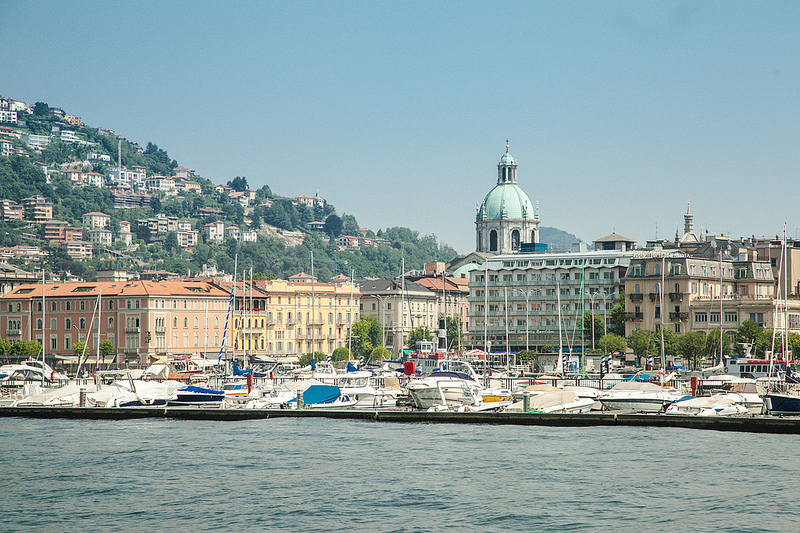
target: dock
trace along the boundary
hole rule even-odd
[[[436,412],[401,410],[313,409],[241,409],[174,407],[101,408],[91,407],[60,407],[27,406],[23,407],[0,407],[0,417],[18,417],[43,419],[118,420],[152,418],[163,418],[179,420],[237,421],[282,418],[316,418],[347,419],[389,423],[421,423],[509,425],[562,427],[620,426],[681,428],[707,430],[781,434],[800,434],[800,417],[779,417],[760,415],[720,417],[677,416],[658,414],[645,414],[622,412],[597,412],[578,414],[555,413],[451,412]]]

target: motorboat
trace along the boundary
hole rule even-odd
[[[339,375],[338,383],[342,393],[356,400],[354,407],[371,409],[378,408],[396,407],[397,403],[397,398],[401,391],[397,378],[384,378],[385,387],[381,388],[375,387],[371,382],[373,376],[371,372],[367,371],[357,371]]]
[[[168,400],[167,405],[192,406],[209,406],[219,407],[225,398],[225,391],[211,389],[190,385],[183,385],[175,391],[175,399]]]
[[[669,387],[665,387],[646,381],[624,381],[616,384],[610,389],[602,394],[598,398],[604,408],[610,410],[629,410],[639,412],[662,412],[666,406],[676,401],[687,399],[691,397],[676,389]]]
[[[330,408],[347,408],[354,407],[357,402],[357,400],[343,393],[339,387],[335,385],[319,384],[321,385],[312,385],[298,394],[296,402],[297,408],[311,409]]]
[[[185,384],[175,381],[144,381],[131,379],[127,381],[117,381],[98,389],[92,393],[87,393],[87,405],[99,407],[139,407],[164,406],[177,398],[177,390]]]
[[[470,375],[462,372],[445,371],[443,372],[434,372],[426,377],[411,381],[406,386],[415,407],[426,410],[434,406],[447,406],[476,405],[480,403],[480,395],[482,388]]]
[[[728,398],[746,407],[748,412],[754,414],[760,414],[764,409],[764,399],[760,393],[757,382],[753,379],[741,378],[737,378],[730,382],[717,392],[713,393],[710,397],[719,397]]]
[[[705,417],[714,416],[730,416],[746,414],[749,410],[743,405],[737,402],[732,398],[721,396],[712,396],[708,397],[695,397],[684,400],[677,401],[670,404],[666,407],[665,414],[670,415],[699,416]]]
[[[30,359],[17,364],[7,364],[0,366],[0,385],[7,388],[21,386],[23,383],[36,381],[43,384],[52,383],[59,383],[68,381],[68,377],[64,374],[56,371],[43,361]]]
[[[582,398],[573,391],[557,389],[556,390],[548,391],[528,397],[528,412],[547,413],[585,413],[591,411],[595,400],[588,398]],[[524,398],[523,401],[519,401],[512,404],[505,409],[506,412],[522,412],[524,409]]]

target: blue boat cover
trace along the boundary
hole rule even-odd
[[[310,365],[312,371],[316,370],[315,360],[312,358]]]
[[[201,394],[207,394],[220,395],[224,396],[224,391],[220,391],[209,389],[199,387],[187,385],[180,388],[179,390]]]
[[[357,368],[350,362],[348,362],[347,365],[347,372],[356,372],[357,370]]]
[[[473,380],[471,376],[467,374],[462,372],[446,371],[435,371],[431,373],[431,377],[450,377],[458,379]]]
[[[339,387],[334,385],[312,385],[303,392],[303,404],[324,404],[334,402],[341,394]]]
[[[242,376],[249,375],[253,373],[253,369],[241,370],[238,366],[236,362],[237,361],[232,361],[233,365],[233,375],[236,376]]]

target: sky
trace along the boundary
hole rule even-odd
[[[690,202],[696,231],[740,237],[777,235],[786,224],[789,236],[800,237],[800,2],[680,1],[333,2],[59,1],[6,2],[0,22],[0,95],[33,103],[41,101],[81,117],[86,125],[108,128],[143,146],[152,141],[182,165],[219,184],[243,175],[253,189],[267,184],[278,196],[319,195],[372,230],[402,225],[438,239],[464,254],[474,250],[476,206],[496,183],[498,162],[507,141],[518,164],[518,183],[539,206],[541,225],[566,230],[589,242],[614,231],[642,244],[655,238],[674,238]]]

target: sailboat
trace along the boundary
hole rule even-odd
[[[788,293],[788,274],[786,270],[786,229],[784,224],[784,233],[782,243],[779,273],[783,273],[783,289],[781,293],[780,280],[780,274],[778,290],[780,297],[776,303],[776,310],[775,317],[782,302],[782,333],[781,337],[782,351],[785,362],[784,382],[777,387],[770,381],[764,400],[767,413],[775,415],[800,415],[800,376],[795,373],[798,369],[798,365],[793,363],[789,347],[788,328],[788,305],[786,300]],[[773,332],[773,350],[774,348],[775,326]],[[770,362],[770,367],[774,366],[772,356]],[[772,367],[769,374],[772,375]]]

